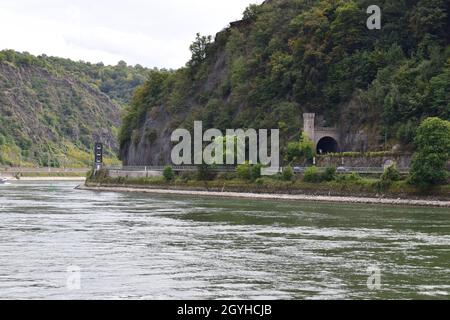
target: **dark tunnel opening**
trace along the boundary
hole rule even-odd
[[[317,147],[317,153],[320,154],[335,153],[339,151],[338,144],[336,140],[330,137],[324,137],[318,142]]]

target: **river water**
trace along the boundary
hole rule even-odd
[[[0,298],[5,299],[220,299],[450,299],[450,209],[264,201],[163,196],[73,190],[77,182],[18,182],[10,185],[0,185]]]

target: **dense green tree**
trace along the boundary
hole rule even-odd
[[[447,163],[450,157],[450,122],[435,117],[429,118],[423,121],[418,130],[415,142],[418,151],[414,154],[410,179],[412,184],[425,188],[440,184],[445,183],[448,176]]]
[[[314,144],[312,140],[308,136],[305,132],[303,132],[299,142],[292,142],[288,143],[286,155],[287,161],[290,163],[298,161],[312,161],[315,153],[314,150]]]
[[[188,64],[190,67],[194,67],[197,65],[201,64],[206,58],[208,45],[210,45],[212,38],[211,36],[201,36],[200,33],[197,33],[195,41],[190,45],[190,49],[191,53],[192,54],[191,59]]]
[[[430,80],[430,92],[429,97],[431,105],[431,111],[433,114],[441,116],[444,119],[450,120],[450,58],[449,58],[442,72],[438,75],[434,77]]]
[[[413,9],[410,16],[410,27],[415,36],[421,41],[426,35],[430,35],[434,38],[439,38],[439,36],[449,36],[445,34],[448,30],[449,21],[449,14],[447,10],[449,9],[449,4],[447,0],[419,0],[417,4]]]

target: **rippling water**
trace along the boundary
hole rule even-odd
[[[396,298],[405,299],[450,298],[450,209],[386,207],[354,205],[216,199],[82,191],[74,190],[76,183],[21,182],[8,185],[0,185],[0,298],[65,299],[108,299],[119,298],[160,299],[361,299]],[[367,288],[368,267],[378,267],[381,272],[381,289],[372,291]],[[72,265],[80,268],[81,286],[80,290],[69,290],[67,286],[68,269]]]

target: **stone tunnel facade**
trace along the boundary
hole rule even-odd
[[[315,127],[315,114],[313,113],[303,113],[304,127],[304,131],[308,136],[314,143],[314,146],[318,154],[329,153],[333,153],[343,151],[342,148],[343,143],[338,129],[331,127]]]

